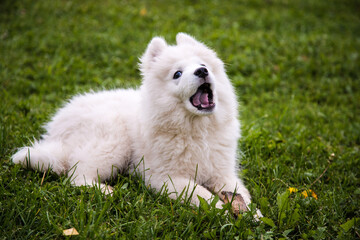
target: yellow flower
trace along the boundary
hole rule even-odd
[[[318,199],[318,198],[315,192],[310,189],[309,190],[305,190],[301,193],[303,196],[305,198],[309,197],[310,193],[313,198]]]
[[[298,190],[298,189],[293,187],[289,187],[288,189],[290,193],[297,192]]]
[[[318,199],[318,197],[314,191],[310,189],[309,190],[305,190],[301,192],[301,195],[305,198],[306,198],[310,196],[311,196],[316,199]],[[291,193],[289,194],[294,193],[298,192],[298,189],[294,187],[290,187],[289,186],[288,191]]]
[[[318,197],[317,194],[313,191],[311,191],[312,195],[312,197],[316,199],[317,201]]]
[[[146,8],[142,8],[140,11],[140,15],[143,16],[147,15],[147,9]]]
[[[308,191],[304,190],[306,191],[304,191],[301,193],[304,197],[305,198],[309,197],[308,196]]]

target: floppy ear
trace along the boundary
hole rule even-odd
[[[191,44],[193,45],[198,44],[202,44],[196,40],[196,39],[185,33],[178,33],[176,37],[176,41],[178,45],[185,44]]]
[[[148,45],[148,46],[145,52],[141,58],[140,59],[140,67],[142,72],[144,71],[142,70],[149,68],[152,62],[155,62],[157,57],[158,57],[167,46],[167,44],[165,40],[163,38],[159,37],[154,37]]]

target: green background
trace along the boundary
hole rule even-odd
[[[72,238],[90,239],[119,238],[163,238],[316,239],[360,239],[360,185],[359,180],[360,160],[360,80],[360,2],[348,0],[340,1],[283,0],[229,1],[126,1],[122,0],[84,1],[56,0],[52,1],[2,0],[0,4],[0,193],[0,239],[61,239],[63,229],[75,227],[81,235]],[[141,81],[137,62],[152,37],[163,36],[169,43],[175,43],[176,32],[187,32],[214,49],[226,64],[227,72],[237,92],[240,104],[243,136],[239,144],[244,179],[253,197],[255,206],[261,209],[265,217],[262,222],[253,222],[251,214],[245,214],[236,219],[229,214],[203,204],[198,208],[172,200],[147,188],[136,176],[120,176],[110,182],[116,187],[113,197],[104,198],[96,188],[71,187],[66,176],[23,169],[11,163],[10,158],[17,148],[29,143],[44,132],[41,127],[67,99],[76,94],[92,90],[138,87]],[[303,198],[301,191],[312,189],[318,198]],[[300,189],[297,193],[289,194],[288,187]]]

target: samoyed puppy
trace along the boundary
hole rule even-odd
[[[243,202],[247,205],[252,201],[249,192],[238,176],[237,143],[240,136],[240,127],[237,108],[238,104],[234,90],[225,72],[224,64],[213,51],[187,34],[179,33],[176,37],[176,45],[168,45],[163,38],[157,37],[152,39],[140,60],[140,68],[143,79],[140,89],[122,89],[89,93],[76,96],[61,108],[45,126],[46,132],[41,138],[30,146],[21,148],[12,158],[13,162],[45,170],[50,168],[58,174],[65,173],[72,176],[72,182],[75,186],[98,184],[107,192],[111,192],[111,188],[97,181],[103,181],[124,170],[134,170],[140,173],[146,183],[159,191],[166,188],[171,198],[177,198],[184,190],[190,193],[192,203],[198,205],[200,197],[210,202],[216,193],[225,201],[224,193],[236,193],[241,196]],[[216,207],[221,208],[224,202],[218,201]]]

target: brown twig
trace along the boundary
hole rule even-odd
[[[46,173],[46,170],[43,174],[42,181],[41,179],[41,184],[40,185],[42,186]]]
[[[355,228],[355,232],[360,239],[360,235],[356,230]]]
[[[324,169],[324,170],[316,180],[312,183],[311,184],[309,188],[314,185],[314,184],[320,180],[321,177],[322,179],[322,176],[326,173],[328,169],[331,164],[331,162],[333,158],[335,155],[336,154],[332,153],[329,158],[327,167]]]

